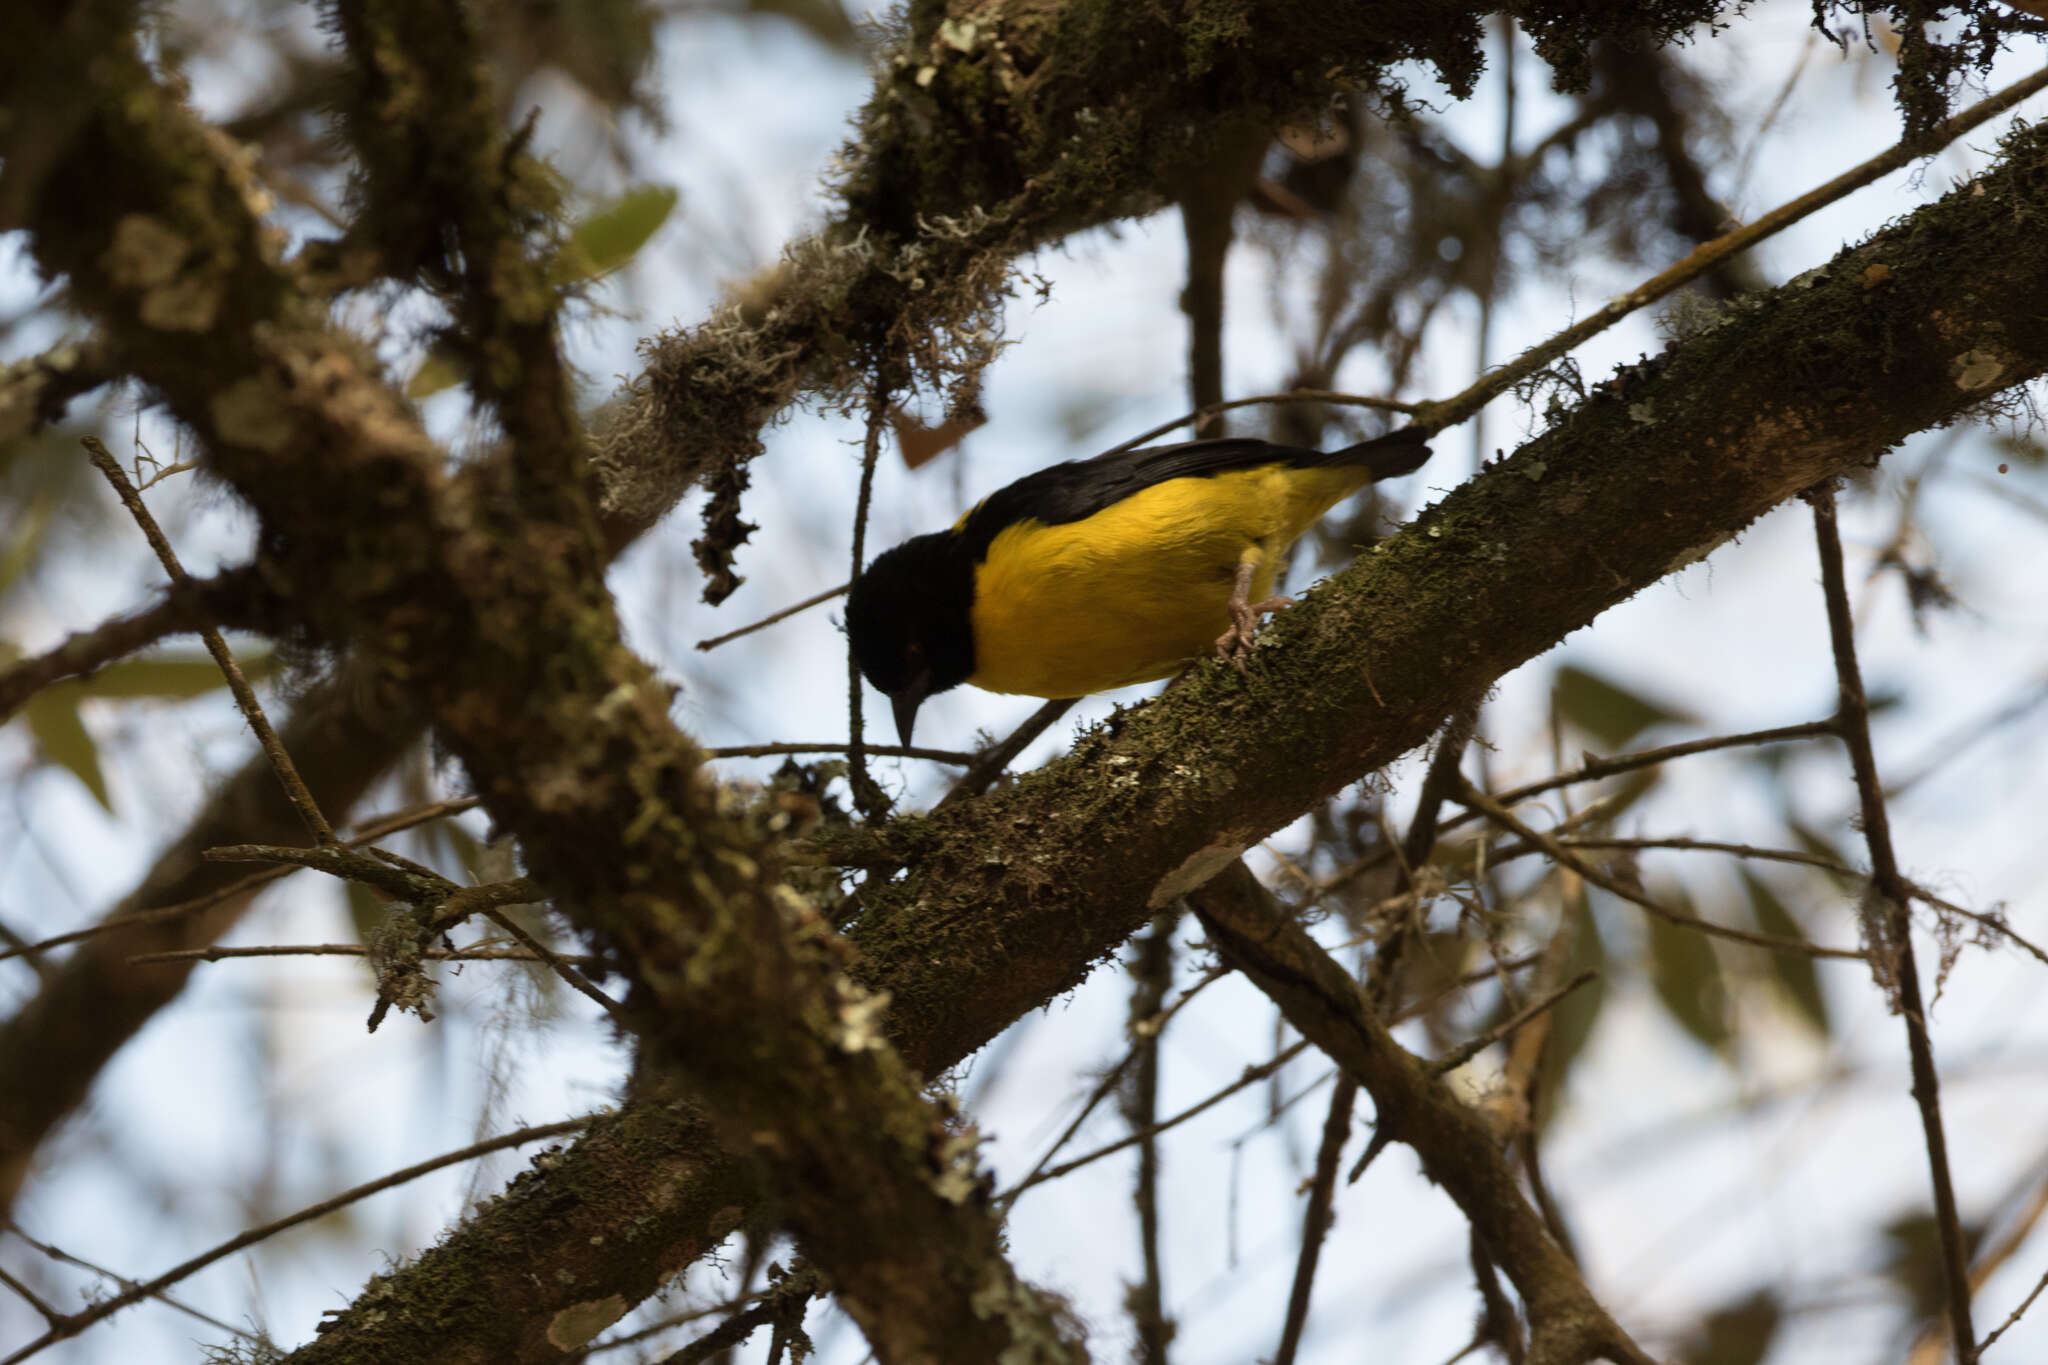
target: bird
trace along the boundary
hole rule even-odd
[[[1070,698],[1171,676],[1210,649],[1241,664],[1260,616],[1291,603],[1270,593],[1288,547],[1333,505],[1371,483],[1411,473],[1429,457],[1426,428],[1413,426],[1329,452],[1230,436],[1119,451],[1042,468],[990,494],[948,530],[917,536],[878,555],[851,585],[844,620],[854,660],[869,683],[890,698],[901,743],[909,745],[918,711],[927,698],[964,682],[998,693]]]

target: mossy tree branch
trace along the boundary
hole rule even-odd
[[[907,351],[918,379],[966,401],[991,357],[1008,260],[1074,232],[1163,206],[1215,149],[1256,129],[1323,115],[1338,96],[1368,89],[1399,99],[1398,63],[1424,63],[1457,95],[1468,93],[1481,70],[1485,19],[1505,12],[1529,35],[1563,89],[1585,86],[1601,39],[1661,46],[1733,8],[1717,0],[1615,0],[1571,7],[1502,0],[1386,0],[1367,6],[1303,6],[1287,0],[1205,0],[1176,7],[1098,0],[920,0],[891,52],[845,155],[840,210],[821,232],[790,246],[783,261],[736,292],[729,308],[706,324],[646,343],[647,366],[599,432],[609,488],[603,511],[614,538],[645,528],[699,481],[714,491],[698,549],[712,603],[737,587],[732,555],[749,531],[738,510],[762,423],[800,392],[849,396],[876,359]],[[1963,0],[1945,8],[1968,15],[1968,37],[1947,48],[1926,38],[1934,0],[1913,0],[1907,17],[1921,61],[1899,87],[1916,133],[1939,121],[1942,92],[1968,67],[1985,68],[2001,35],[2039,31],[2042,22],[1993,0]],[[1857,12],[1888,7],[1895,0],[1846,0]]]
[[[1477,1109],[1457,1097],[1430,1064],[1401,1048],[1372,1009],[1360,984],[1278,905],[1241,861],[1236,861],[1189,898],[1224,961],[1244,974],[1276,1003],[1292,1026],[1326,1053],[1371,1094],[1375,1108],[1374,1142],[1401,1141],[1415,1149],[1428,1176],[1456,1201],[1489,1255],[1512,1280],[1530,1315],[1532,1365],[1575,1365],[1595,1359],[1650,1365],[1650,1359],[1597,1303],[1571,1257],[1550,1236],[1540,1215],[1522,1193],[1515,1170],[1505,1156],[1503,1137]]]
[[[777,872],[770,828],[724,808],[715,786],[699,779],[703,753],[668,721],[668,692],[624,645],[602,574],[604,555],[558,387],[550,308],[505,318],[502,297],[467,300],[515,362],[498,406],[512,440],[482,490],[449,479],[445,458],[371,369],[330,336],[258,227],[260,209],[208,129],[151,77],[126,26],[106,24],[99,45],[52,45],[30,59],[62,64],[91,101],[77,133],[53,152],[44,191],[23,206],[39,264],[73,274],[73,290],[179,418],[205,439],[210,466],[245,494],[265,523],[266,565],[320,638],[353,646],[423,704],[501,826],[518,836],[532,873],[585,928],[616,949],[634,989],[630,1022],[710,1103],[728,1139],[757,1153],[801,1241],[885,1362],[972,1358],[1054,1363],[1086,1359],[1060,1307],[1019,1282],[1004,1259],[971,1134],[956,1132],[873,1026],[882,1003],[844,978],[845,946]],[[489,254],[464,285],[485,293],[505,286],[501,257],[523,245],[486,221],[462,247]],[[454,32],[416,57],[464,66],[471,58]],[[118,195],[83,193],[108,167],[129,172]],[[412,132],[462,138],[462,123]],[[606,1323],[593,1313],[578,1319],[589,1335]]]
[[[1072,754],[999,793],[898,822],[888,836],[908,875],[878,890],[857,932],[863,980],[895,996],[886,1025],[900,1052],[929,1073],[959,1061],[1009,1023],[1072,986],[1151,915],[1151,902],[1196,885],[1260,836],[1427,738],[1439,719],[1625,597],[1692,562],[1779,502],[1822,479],[1868,464],[1909,432],[1954,419],[2048,368],[2048,322],[2033,304],[2048,288],[2048,129],[2016,134],[1993,172],[1837,257],[1826,269],[1740,306],[1656,363],[1624,372],[1547,433],[1469,483],[1278,619],[1247,680],[1217,669],[1091,732]],[[340,1361],[374,1314],[352,1310],[294,1360]],[[412,1339],[421,1360],[460,1360],[469,1343],[434,1332]],[[559,1162],[563,1177],[604,1188],[606,1173],[573,1147]],[[564,1234],[605,1235],[603,1217],[572,1212]],[[700,1221],[678,1242],[678,1262],[713,1234]],[[390,1292],[415,1281],[401,1270]],[[461,1234],[487,1243],[483,1226]]]
[[[669,395],[683,402],[709,404],[729,420],[706,427],[693,426],[687,429],[693,439],[712,434],[705,444],[715,452],[721,445],[744,445],[750,442],[761,421],[804,382],[818,382],[820,374],[829,383],[830,361],[824,370],[804,369],[817,359],[803,344],[809,341],[815,354],[828,354],[828,349],[815,347],[823,331],[806,331],[800,319],[788,333],[763,330],[740,318],[738,331],[723,334],[728,345],[684,357],[705,363],[693,376],[688,369],[673,371],[669,377],[690,390]],[[0,206],[18,205],[24,201],[19,191],[24,183],[42,186],[47,168],[39,149],[63,146],[89,116],[82,112],[75,93],[27,71],[23,63],[0,57],[0,80],[24,74],[24,86],[49,99],[19,100],[10,97],[10,105],[33,106],[40,131],[58,135],[34,140],[37,153],[25,156],[19,146],[7,161],[9,179]],[[193,243],[184,240],[172,245],[188,248],[185,258],[174,267],[170,278],[156,282],[144,277],[129,282],[141,301],[131,306],[138,310],[147,305],[160,317],[177,318],[190,306],[221,297],[218,267],[224,258],[218,244],[201,240],[195,257]],[[998,226],[976,238],[972,230],[955,238],[966,255],[958,259],[984,261],[995,249],[988,244],[1017,241],[1008,226]],[[837,300],[821,294],[798,309],[820,326],[838,317],[835,308],[855,306],[849,301],[860,291],[854,291]],[[627,412],[643,419],[675,414],[680,408],[665,408],[644,387],[639,399],[626,403]],[[769,319],[780,293],[772,289],[758,296],[748,314],[755,320],[778,327],[788,322]],[[640,453],[654,457],[639,465],[614,463],[614,470],[643,473],[665,463],[660,457],[676,447],[672,445],[649,447]],[[33,7],[25,19],[34,38],[33,25],[56,14],[58,6]],[[651,429],[659,442],[672,442],[684,428],[668,427],[656,419]],[[153,253],[146,250],[129,253],[124,259],[147,268]],[[133,16],[121,6],[106,12],[114,23],[127,24]],[[1984,364],[1998,365],[1995,357],[1973,361],[1963,373],[1981,373]],[[347,361],[350,355],[345,344],[338,344],[325,358]],[[262,282],[237,278],[236,283],[248,285],[260,296]],[[1870,449],[1858,447],[1861,453],[1844,457],[1840,464],[1867,457]],[[16,54],[34,50],[34,41],[17,42]],[[1994,386],[2005,383],[2008,377],[2002,369],[1988,383]],[[1077,959],[1066,969],[1069,975],[1077,975],[1084,965]],[[144,235],[143,246],[164,244],[147,239],[148,226],[136,229]],[[2037,371],[2038,353],[2030,361],[2023,350],[2019,357]],[[938,10],[929,6],[931,12],[919,11],[920,20],[935,18]],[[940,253],[929,258],[942,264],[954,258]],[[936,1056],[961,1041],[957,1039],[933,1051]],[[907,314],[900,310],[886,315],[900,322]],[[724,381],[729,376],[739,376],[743,382],[728,386]],[[795,358],[785,362],[773,358],[786,351]],[[1640,23],[1641,15],[1627,15],[1628,23]],[[767,344],[792,341],[794,349]],[[904,204],[918,203],[915,195],[901,199]],[[81,30],[73,30],[64,40],[68,43]],[[683,381],[705,378],[701,386]],[[672,469],[684,467],[674,461],[666,462]],[[225,178],[232,188],[234,177],[230,172]],[[249,837],[247,830],[239,830],[238,837]],[[1854,446],[1863,438],[1859,435],[1849,443]],[[1820,430],[1815,438],[1824,438],[1828,432]],[[629,498],[612,505],[630,505]],[[1469,670],[1460,670],[1456,674],[1463,678]],[[981,277],[985,285],[989,277],[986,271]],[[1898,429],[1912,429],[1894,422]],[[644,514],[647,503],[638,504]],[[891,257],[900,267],[901,258]],[[654,400],[654,409],[644,405]]]
[[[761,427],[800,393],[843,393],[873,338],[935,338],[919,353],[926,375],[970,377],[991,352],[985,344],[1011,254],[1165,200],[1180,157],[1244,111],[1311,112],[1345,80],[1373,81],[1398,56],[1431,62],[1456,86],[1477,72],[1480,21],[1493,7],[1380,6],[1354,27],[1289,5],[1210,0],[1170,31],[1145,7],[1011,0],[1007,6],[920,4],[849,151],[844,207],[827,231],[792,247],[785,262],[738,292],[726,312],[691,331],[649,340],[646,370],[610,408],[600,431],[601,512],[610,548],[621,549],[699,481],[714,489],[705,555],[714,595],[735,585],[731,550],[745,536],[738,503]],[[95,43],[135,22],[136,6],[110,6],[73,16],[62,5],[21,6],[0,69],[14,123],[0,179],[0,226],[12,226],[47,183],[51,158],[90,117],[86,98],[30,55]],[[1508,7],[1568,83],[1586,72],[1586,49],[1600,34],[1630,32],[1661,42],[1716,6],[1622,1],[1552,13],[1527,3]],[[106,994],[113,967],[67,999],[108,1001],[89,1021],[43,1017],[60,1038],[96,1038],[114,1047],[174,993],[181,974],[151,972],[147,990]],[[111,359],[79,369],[65,352],[62,381],[24,370],[0,381],[0,431],[118,369]],[[164,311],[213,297],[211,260],[181,241],[192,257],[143,297]],[[63,1066],[80,1094],[107,1054],[97,1042]],[[208,918],[164,950],[202,946],[226,921]],[[1135,55],[1155,51],[1178,55],[1133,77]],[[394,757],[413,735],[394,729],[377,744]],[[1995,5],[1971,5],[1984,33],[1996,28]],[[114,1001],[126,999],[129,1018],[110,1033]],[[190,872],[166,862],[159,881]],[[384,241],[412,239],[387,225]],[[322,802],[344,808],[338,789]]]

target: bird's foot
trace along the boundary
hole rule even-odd
[[[1241,672],[1245,671],[1254,636],[1262,616],[1293,605],[1293,598],[1275,595],[1254,604],[1235,598],[1228,604],[1233,624],[1216,641],[1215,647],[1218,658],[1233,665]]]

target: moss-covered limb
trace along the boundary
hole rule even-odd
[[[832,223],[750,284],[712,322],[646,343],[647,369],[615,403],[601,437],[612,490],[605,509],[613,539],[637,533],[700,481],[714,490],[699,551],[713,603],[737,586],[733,555],[748,531],[738,508],[761,425],[799,394],[845,397],[876,358],[907,349],[920,381],[967,393],[989,356],[1008,261],[1078,230],[1158,207],[1172,197],[1193,165],[1238,130],[1321,113],[1339,92],[1398,84],[1388,69],[1408,59],[1432,65],[1454,91],[1469,91],[1480,69],[1483,19],[1506,12],[1524,26],[1564,87],[1584,85],[1598,40],[1664,44],[1737,8],[1717,0],[1606,0],[1597,4],[1393,1],[1365,6],[1302,5],[1288,0],[1210,0],[1170,7],[1112,0],[938,0],[911,6],[909,26],[887,59],[845,155],[841,208]],[[1993,40],[2039,23],[1995,0],[1961,0],[1972,35],[1942,52],[1942,82],[1989,61]],[[1895,0],[1852,0],[1857,8],[1888,8]]]
[[[1414,523],[1275,620],[1247,678],[1205,666],[1185,685],[1086,734],[1068,756],[998,793],[908,822],[899,834],[907,875],[869,892],[870,908],[855,930],[865,979],[892,989],[900,1043],[913,1063],[932,1071],[956,1061],[1015,1018],[1069,988],[1166,900],[1329,795],[1421,742],[1444,715],[1621,600],[1707,553],[1778,502],[1819,480],[1871,461],[1908,433],[1958,417],[2048,365],[2048,318],[2036,305],[2048,281],[2048,128],[2016,132],[1994,170],[1789,285],[1740,306],[1660,359],[1621,373],[1544,435],[1426,511]]]
[[[401,404],[338,341],[307,326],[303,302],[261,241],[252,206],[195,118],[155,83],[124,32],[70,72],[98,101],[29,211],[32,248],[45,268],[75,271],[74,292],[177,415],[204,438],[209,463],[258,510],[273,578],[326,638],[349,644],[420,701],[502,827],[517,836],[534,875],[585,928],[615,949],[634,986],[632,1022],[713,1106],[728,1139],[758,1153],[789,1221],[885,1362],[1006,1357],[1021,1364],[1085,1359],[1059,1305],[1021,1284],[1005,1261],[970,1134],[957,1132],[874,1027],[883,1002],[845,980],[843,946],[812,908],[783,883],[768,851],[781,832],[723,808],[696,746],[668,720],[668,692],[624,645],[600,571],[599,539],[570,479],[548,497],[492,498],[491,487],[456,486]],[[188,338],[189,312],[153,310],[147,291],[181,287],[192,241],[217,242],[202,281],[219,310],[202,339]],[[514,449],[483,467],[503,472],[499,485],[524,494],[555,452]],[[86,177],[126,169],[121,195],[83,194]]]
[[[80,342],[67,342],[0,368],[0,444],[33,432],[59,419],[71,400],[121,377],[109,348],[96,337]]]
[[[2034,307],[2048,280],[2048,130],[2018,136],[1998,170],[1843,255],[1825,270],[1736,309],[1656,365],[1622,376],[1548,433],[1423,516],[1414,526],[1273,622],[1248,681],[1216,670],[1091,734],[1071,756],[993,796],[902,821],[888,834],[910,870],[902,883],[878,887],[858,937],[862,978],[895,997],[885,1025],[900,1051],[929,1071],[951,1064],[1081,977],[1148,916],[1148,900],[1219,865],[1323,796],[1427,738],[1438,718],[1616,602],[1706,552],[1779,500],[1831,474],[1866,463],[1903,434],[1954,416],[2048,363],[2048,324]],[[458,1342],[419,1340],[421,1360],[460,1360]],[[562,1162],[593,1178],[580,1150],[572,1146]]]
[[[492,85],[463,6],[409,3],[404,0],[334,0],[328,11],[349,57],[339,120],[357,154],[358,215],[350,235],[379,245],[389,267],[423,280],[448,302],[456,322],[441,341],[464,360],[473,391],[501,420],[516,460],[521,497],[553,498],[565,487],[581,503],[583,438],[569,399],[557,333],[558,290],[548,274],[560,191],[555,178],[501,133]]]
[[[702,1115],[685,1106],[648,1102],[595,1125],[572,1149],[543,1152],[509,1188],[402,1270],[374,1277],[348,1308],[322,1324],[320,1334],[290,1357],[304,1365],[369,1365],[437,1360],[475,1365],[533,1365],[562,1360],[662,1286],[675,1270],[718,1245],[761,1198],[751,1167],[719,1147]]]
[[[421,280],[443,295],[489,281],[498,249],[510,245],[516,267],[525,236],[545,227],[552,197],[537,183],[517,208],[510,191],[520,174],[538,176],[538,168],[518,168],[506,154],[488,74],[481,63],[468,13],[459,6],[406,6],[370,0],[334,0],[324,7],[329,26],[341,41],[346,60],[334,83],[336,124],[354,154],[350,238],[378,250],[385,273]],[[537,312],[549,310],[544,289]]]
[[[133,956],[205,947],[235,924],[256,894],[251,889],[189,914],[98,935],[79,944],[44,980],[32,998],[0,1025],[0,1093],[9,1097],[0,1110],[0,1216],[11,1205],[43,1141],[81,1102],[109,1059],[182,989],[196,962],[135,965]],[[106,920],[200,899],[246,876],[247,868],[201,861],[200,851],[228,842],[285,842],[303,839],[303,830],[267,762],[259,753],[222,786],[160,855],[151,873],[107,913]],[[403,705],[361,676],[346,674],[303,699],[281,731],[281,741],[300,766],[324,811],[347,811],[389,764],[391,736],[416,734]]]
[[[167,592],[163,599],[146,608],[114,617],[91,629],[77,632],[43,653],[0,666],[0,724],[5,724],[36,692],[61,681],[85,677],[168,636],[209,626],[260,630],[275,629],[274,606],[254,570],[239,567]]]
[[[1601,1359],[1648,1365],[1648,1358],[1598,1304],[1572,1260],[1551,1238],[1540,1215],[1525,1199],[1501,1138],[1479,1112],[1456,1097],[1436,1072],[1393,1040],[1355,979],[1280,908],[1239,859],[1189,898],[1224,962],[1244,974],[1276,1003],[1292,1026],[1345,1069],[1373,1097],[1376,1141],[1399,1141],[1415,1149],[1428,1176],[1455,1200],[1492,1258],[1513,1282],[1528,1310],[1533,1340],[1543,1359],[1572,1363]]]

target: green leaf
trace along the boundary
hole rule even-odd
[[[1698,1341],[1684,1355],[1685,1365],[1759,1365],[1769,1350],[1783,1318],[1782,1308],[1771,1289],[1759,1289],[1742,1299],[1716,1309],[1703,1320]]]
[[[39,694],[27,703],[22,712],[38,748],[46,759],[67,769],[83,783],[102,807],[113,814],[105,778],[98,759],[96,745],[78,715],[75,694],[66,689],[51,689]]]
[[[1568,981],[1588,967],[1602,974],[1561,1001],[1549,1012],[1550,1032],[1543,1055],[1535,1103],[1539,1131],[1554,1118],[1568,1073],[1588,1043],[1605,999],[1607,956],[1588,896],[1582,885],[1565,906],[1565,921],[1560,931],[1571,934],[1570,948],[1557,981]]]
[[[98,699],[156,698],[185,700],[226,686],[226,679],[210,655],[203,652],[180,651],[156,654],[114,663],[85,679],[62,685],[78,694]],[[275,658],[265,646],[236,652],[236,662],[250,682],[260,681],[275,671]]]
[[[1797,844],[1806,852],[1844,866],[1855,867],[1856,863],[1825,835],[1795,819],[1787,818],[1786,826]],[[1818,869],[1844,892],[1860,892],[1861,877],[1846,877],[1830,870]]]
[[[1927,1322],[1942,1313],[1945,1300],[1945,1266],[1938,1223],[1931,1213],[1914,1212],[1898,1216],[1885,1225],[1884,1232],[1889,1248],[1883,1273],[1901,1289],[1900,1297],[1910,1303],[1915,1318]],[[1965,1228],[1966,1241],[1971,1240]]]
[[[1612,779],[1615,785],[1601,796],[1605,803],[1599,817],[1600,823],[1609,827],[1659,783],[1662,773],[1660,768],[1647,768]]]
[[[1698,930],[1677,925],[1653,915],[1648,917],[1651,982],[1670,1015],[1694,1038],[1719,1053],[1729,1039],[1726,986],[1711,938]],[[1664,887],[1655,894],[1658,902],[1693,914],[1693,906],[1680,888]]]
[[[1771,977],[1785,992],[1798,1011],[1823,1038],[1831,1036],[1830,1021],[1814,958],[1794,953],[1763,950]],[[1744,870],[1742,877],[1749,896],[1756,923],[1760,931],[1776,936],[1810,942],[1803,928],[1765,882]]]
[[[46,491],[35,495],[17,530],[11,532],[4,547],[0,547],[0,593],[4,593],[33,563],[53,519],[57,504],[57,498]]]
[[[1470,993],[1454,988],[1460,977],[1469,969],[1479,945],[1476,941],[1455,931],[1427,931],[1400,956],[1398,1000],[1425,1006],[1422,1018],[1433,1042],[1449,1045],[1447,1025],[1450,1015],[1464,1006]]]
[[[616,199],[593,210],[573,226],[549,273],[554,283],[562,286],[607,274],[627,264],[669,217],[680,198],[676,189],[665,185],[644,185],[633,188]]]
[[[1619,748],[1647,728],[1658,724],[1696,721],[1690,713],[1656,703],[1590,671],[1570,665],[1560,665],[1555,676],[1554,691],[1557,707],[1565,719],[1610,748]]]
[[[406,396],[411,400],[420,401],[462,383],[463,375],[452,354],[438,345],[430,349],[428,354],[406,385]]]

